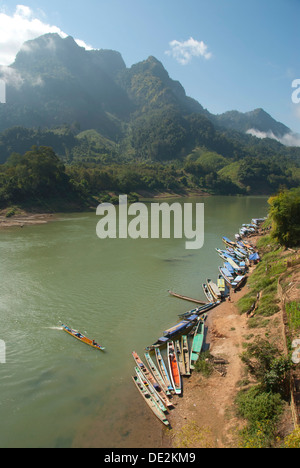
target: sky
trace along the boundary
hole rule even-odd
[[[188,95],[194,98],[212,113],[218,114],[231,110],[247,112],[257,108],[262,108],[277,120],[285,124],[295,132],[300,133],[300,103],[293,102],[292,95],[297,89],[292,87],[300,77],[300,0],[116,0],[25,0],[17,2],[10,0],[0,0],[0,65],[12,64],[16,54],[24,42],[49,32],[57,32],[64,37],[70,35],[82,46],[88,49],[111,49],[119,51],[128,67],[153,55],[162,62],[172,79],[180,81]]]

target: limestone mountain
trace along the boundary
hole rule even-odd
[[[89,153],[88,130],[96,131],[102,141],[97,147],[106,147],[108,152],[119,151],[120,156],[128,155],[145,159],[167,160],[184,157],[199,145],[228,157],[240,158],[246,155],[245,145],[256,145],[261,149],[262,141],[246,134],[254,130],[279,138],[291,132],[288,128],[275,120],[261,108],[244,114],[236,111],[231,111],[217,116],[212,114],[197,101],[187,96],[183,86],[177,81],[172,80],[162,63],[153,57],[127,68],[120,53],[112,50],[87,50],[79,46],[72,37],[62,38],[57,34],[47,34],[34,40],[26,42],[17,55],[14,63],[9,67],[0,67],[0,77],[6,81],[7,95],[7,104],[0,104],[0,132],[6,132],[1,144],[5,151],[15,150],[15,142],[11,135],[23,135],[19,141],[18,151],[22,151],[25,145],[37,138],[36,145],[41,141],[45,144],[59,138],[59,155],[72,155],[74,143],[70,134],[64,140],[60,139],[58,128],[71,128],[84,133],[81,143]],[[271,144],[273,152],[280,152],[280,144],[275,141]],[[13,127],[28,128],[27,134],[21,130],[10,132]],[[55,135],[48,130],[55,129]],[[2,160],[8,155],[3,153]]]

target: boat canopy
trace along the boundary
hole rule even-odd
[[[257,253],[253,253],[255,254],[251,254],[249,257],[250,262],[251,261],[255,261],[260,260],[259,254]]]
[[[190,316],[187,320],[190,322],[198,319],[198,315],[197,314],[193,314],[195,315]]]
[[[240,283],[245,277],[246,276],[238,276],[235,278],[235,282],[237,283]]]
[[[187,320],[180,322],[176,325],[167,330],[164,331],[164,336],[172,337],[173,336],[183,330],[189,325],[190,325],[190,321],[185,321]]]

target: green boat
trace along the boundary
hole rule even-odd
[[[202,350],[204,339],[204,332],[205,328],[203,319],[200,319],[195,331],[191,348],[190,359],[190,368],[193,369],[195,368],[195,364],[199,358],[200,354]]]
[[[133,376],[132,379],[143,398],[144,400],[152,411],[156,416],[165,426],[169,426],[169,422],[165,416],[151,396],[147,389],[142,383],[137,376]]]

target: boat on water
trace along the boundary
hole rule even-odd
[[[224,236],[222,239],[222,240],[227,246],[235,248],[234,247],[236,246],[236,242],[231,241],[230,239]]]
[[[135,369],[136,374],[141,382],[146,388],[159,407],[164,413],[168,412],[168,411],[162,400],[160,398],[157,392],[154,388],[152,384],[147,380],[137,365]]]
[[[190,371],[190,367],[189,348],[188,339],[187,335],[182,335],[181,340],[181,346],[182,358],[184,366],[184,371],[183,375],[188,376],[192,373]]]
[[[173,392],[175,390],[174,389],[171,382],[163,357],[159,348],[155,348],[155,353],[158,366],[158,367],[163,378],[166,384],[169,391]]]
[[[222,299],[225,299],[228,294],[228,288],[227,288],[225,280],[222,275],[219,275],[217,280],[217,284],[222,296]]]
[[[199,358],[200,354],[202,350],[204,339],[204,333],[205,329],[204,320],[200,319],[195,331],[191,348],[190,359],[190,368],[193,369],[195,368],[195,364]]]
[[[165,426],[169,426],[170,425],[165,415],[160,409],[159,407],[153,399],[150,394],[146,387],[143,385],[137,376],[133,376],[132,378],[134,383],[142,396],[144,400],[155,415]]]
[[[170,391],[164,381],[161,374],[157,368],[149,352],[146,352],[145,355],[146,360],[153,375],[156,381],[164,392],[167,394],[165,395],[170,395]]]
[[[198,316],[207,312],[218,305],[220,303],[216,302],[210,302],[212,303],[207,303],[206,305],[185,313],[184,314],[180,314],[179,317],[183,318],[187,318],[190,317],[195,314]]]
[[[195,299],[185,296],[179,294],[172,291],[168,290],[169,294],[175,297],[191,302],[198,304],[204,305],[207,303],[201,300]]]
[[[210,290],[209,289],[207,284],[205,283],[203,283],[202,286],[204,293],[207,298],[207,299],[210,303],[215,302],[215,300]]]
[[[174,343],[173,341],[169,341],[167,345],[167,349],[169,368],[172,384],[176,394],[178,394],[178,395],[182,393],[182,384],[180,371],[178,362],[175,349]]]
[[[214,283],[211,279],[207,279],[207,286],[210,291],[212,295],[214,300],[217,301],[221,301],[222,297],[221,293],[216,283]]]
[[[151,351],[157,347],[161,347],[167,344],[169,340],[188,332],[194,327],[196,323],[198,318],[198,314],[194,314],[187,317],[175,325],[168,329],[163,332],[163,336],[159,338],[155,343],[151,345],[146,348],[147,351]]]
[[[184,364],[181,347],[181,342],[178,340],[177,339],[174,343],[176,352],[177,354],[177,359],[179,367],[180,372],[181,376],[182,374],[183,376],[185,371]]]
[[[151,383],[166,407],[172,407],[173,405],[166,394],[157,382],[152,374],[142,361],[138,355],[135,351],[134,352],[133,350],[132,355],[137,365],[146,379]]]
[[[95,340],[90,339],[83,335],[83,334],[76,330],[72,329],[65,325],[62,325],[64,331],[78,340],[90,346],[95,349],[97,349],[103,351],[105,350],[105,347],[102,346],[95,342]]]

